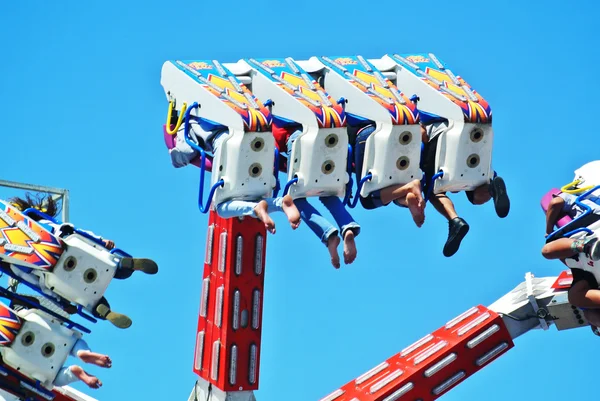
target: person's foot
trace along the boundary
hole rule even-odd
[[[122,329],[129,328],[132,324],[132,320],[127,316],[123,314],[118,313],[111,311],[105,304],[101,304],[96,307],[96,311],[99,317],[109,321],[115,326]]]
[[[345,264],[349,264],[353,263],[357,255],[357,251],[355,241],[355,236],[353,230],[346,230],[344,237],[344,260]]]
[[[497,176],[491,182],[489,188],[490,193],[493,199],[496,212],[499,217],[502,218],[506,217],[508,215],[510,208],[510,202],[509,198],[507,194],[506,186],[504,181],[501,177]]]
[[[593,333],[597,336],[600,336],[600,331],[597,326],[592,325],[590,324],[591,329]]]
[[[412,217],[417,227],[421,227],[423,225],[425,218],[423,207],[423,202],[420,203],[418,199],[413,192],[406,195],[406,202]]]
[[[339,255],[337,249],[340,243],[340,239],[338,235],[337,234],[333,234],[328,238],[327,247],[330,254],[331,260],[332,265],[337,269],[341,268],[340,267],[340,260]]]
[[[158,273],[158,267],[156,263],[152,260],[143,258],[136,258],[124,257],[120,262],[120,267],[136,271],[140,271],[152,275]]]
[[[83,350],[77,351],[77,355],[83,362],[106,368],[110,368],[112,365],[112,361],[109,356],[96,353],[89,351]]]
[[[81,367],[77,366],[72,366],[69,368],[73,374],[79,379],[85,383],[88,387],[96,389],[102,387],[102,382],[96,377],[85,372]]]
[[[292,197],[288,194],[283,197],[282,204],[282,208],[287,217],[292,229],[297,229],[300,224],[301,219],[300,218],[300,214],[296,206],[293,201]]]
[[[459,250],[460,244],[462,240],[469,231],[469,226],[463,218],[457,217],[449,221],[449,231],[448,238],[443,249],[444,256],[449,257],[453,255]]]
[[[275,224],[268,214],[267,209],[267,201],[262,200],[255,206],[254,211],[258,219],[264,223],[265,227],[270,233],[275,234],[276,231]]]
[[[598,241],[598,238],[593,238],[585,245],[584,250],[586,256],[594,261],[596,261],[600,260],[600,241]]]

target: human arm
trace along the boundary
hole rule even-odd
[[[549,204],[546,213],[546,234],[548,235],[554,231],[554,226],[558,220],[559,216],[565,205],[565,200],[560,197],[554,197]]]

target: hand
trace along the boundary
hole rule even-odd
[[[102,240],[102,241],[105,245],[105,246],[108,250],[112,250],[115,246],[114,242],[111,240]]]

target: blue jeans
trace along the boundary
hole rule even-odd
[[[219,216],[223,218],[229,218],[246,216],[257,217],[255,213],[254,209],[258,203],[257,201],[233,200],[229,200],[217,205],[216,209]],[[267,211],[270,215],[273,212],[283,211],[282,206],[283,200],[282,196],[277,198],[268,198],[264,199],[267,203]]]
[[[302,219],[320,239],[326,246],[330,236],[338,234],[338,229],[325,218],[308,202],[306,198],[298,198],[293,201],[300,213]],[[360,232],[360,225],[356,223],[341,201],[337,196],[328,196],[324,197],[319,197],[319,199],[332,215],[339,227],[343,238],[347,230],[351,230],[356,237]],[[288,164],[291,157],[292,144],[302,132],[297,130],[287,139],[287,152]]]
[[[375,125],[370,125],[359,130],[354,147],[355,171],[357,186],[362,178],[362,173],[366,143],[368,138],[375,130]],[[380,190],[371,192],[365,199],[359,194],[361,205],[366,209],[374,209],[385,205],[380,198]]]

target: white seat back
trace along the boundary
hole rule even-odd
[[[54,380],[64,364],[80,334],[61,325],[57,320],[42,312],[34,310],[27,310],[16,313],[23,319],[23,324],[13,343],[9,346],[0,348],[4,363],[28,377],[41,382],[47,387],[51,388]]]
[[[45,285],[55,293],[74,303],[78,304],[91,311],[102,297],[114,276],[118,263],[119,258],[112,254],[104,248],[88,239],[77,234],[73,234],[63,239],[67,245],[67,249],[62,255],[52,272],[44,273]]]
[[[365,197],[374,191],[394,185],[403,185],[415,179],[421,179],[422,174],[419,167],[421,142],[420,126],[418,124],[418,112],[412,102],[373,65],[361,56],[350,56],[346,57],[313,57],[307,62],[300,64],[313,73],[319,71],[324,77],[324,87],[335,98],[343,97],[347,100],[346,112],[376,122],[376,129],[367,139],[363,163],[362,178],[370,173],[372,178],[365,182],[361,190],[361,196]]]
[[[348,139],[345,127],[345,115],[342,108],[293,60],[289,58],[262,60],[249,59],[240,61],[251,71],[253,93],[262,101],[273,100],[271,112],[276,116],[293,121],[303,126],[302,133],[294,143],[291,151],[292,157],[289,161],[288,180],[297,177],[299,181],[290,188],[290,195],[294,198],[313,196],[344,196],[345,186],[348,181],[347,166]]]
[[[216,122],[228,128],[229,134],[214,156],[211,183],[214,184],[223,178],[224,186],[216,189],[214,201],[218,204],[230,199],[256,199],[268,196],[275,185],[276,181],[273,175],[274,153],[274,140],[270,131],[271,117],[269,110],[224,66],[215,60],[210,61],[166,62],[163,66],[161,81],[168,99],[176,101],[180,105],[186,102],[189,108],[195,101],[201,106],[191,113],[195,116]]]
[[[443,176],[434,182],[434,193],[465,191],[472,190],[494,178],[491,160],[493,143],[493,131],[490,124],[473,124],[450,120],[448,129],[438,137],[436,160],[436,172],[443,170]]]
[[[347,172],[348,137],[346,128],[328,128],[316,129],[312,127],[304,133],[293,143],[287,179],[298,178],[298,182],[290,187],[289,193],[294,199],[299,198],[317,196],[345,196],[345,185],[349,179]]]
[[[403,185],[413,180],[422,178],[422,172],[419,167],[421,144],[421,134],[419,125],[394,125],[377,123],[376,131],[367,138],[363,164],[362,178],[370,173],[372,178],[365,182],[361,190],[361,196],[366,197],[372,192],[394,185]]]
[[[224,183],[224,187],[220,187],[215,191],[214,201],[217,205],[229,199],[245,199],[254,200],[269,197],[276,184],[276,179],[273,172],[274,161],[275,141],[271,131],[265,132],[250,132],[239,135],[233,135],[229,134],[214,155],[211,181],[213,185],[222,179]]]

